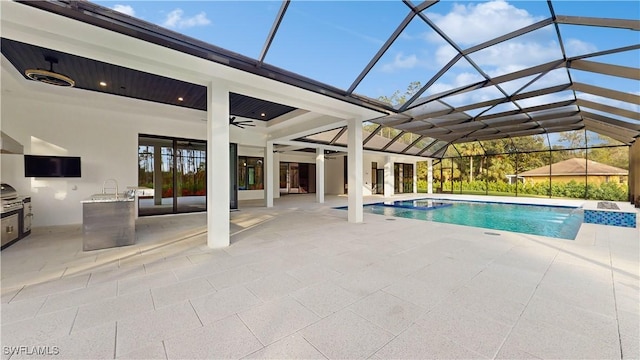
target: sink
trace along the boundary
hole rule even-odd
[[[114,199],[116,198],[116,194],[94,194],[92,195],[91,196],[91,200],[105,200]],[[118,196],[121,197],[123,196]]]

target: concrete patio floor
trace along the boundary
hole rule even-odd
[[[259,202],[241,203],[241,210],[231,214],[232,245],[225,249],[206,248],[206,215],[195,214],[142,218],[137,221],[138,244],[129,247],[83,252],[80,225],[40,229],[2,252],[2,358],[167,359],[205,358],[210,359],[368,359],[493,358],[639,359],[640,296],[639,277],[640,236],[638,229],[583,224],[575,241],[367,214],[363,224],[348,224],[346,211],[331,206],[346,205],[347,197],[327,197],[327,204],[315,204],[313,195],[293,195],[277,199],[273,209],[262,208]],[[49,352],[42,356],[27,353],[36,350]]]

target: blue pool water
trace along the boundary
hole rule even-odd
[[[400,201],[367,205],[364,208],[366,212],[383,215],[479,227],[483,228],[501,230],[574,240],[583,220],[583,212],[581,208],[572,207],[515,204],[480,202],[473,202],[427,199]]]

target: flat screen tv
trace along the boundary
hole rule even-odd
[[[25,177],[81,177],[81,161],[80,157],[56,156],[24,155],[24,161]]]

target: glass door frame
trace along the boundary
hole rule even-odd
[[[177,165],[178,161],[178,142],[191,142],[205,145],[206,150],[207,142],[206,140],[182,138],[145,134],[138,134],[138,146],[144,146],[140,139],[152,139],[163,140],[171,143],[171,147],[173,155],[170,167],[172,170],[172,182],[171,186],[172,192],[172,203],[171,212],[147,214],[140,214],[140,216],[148,216],[172,214],[207,211],[207,198],[209,189],[206,186],[206,180],[208,177],[208,168],[206,165],[208,161],[208,153],[205,149],[205,153],[204,161],[205,165],[204,173],[205,179],[205,198],[203,210],[189,211],[178,211],[178,203],[179,193],[177,183],[178,185],[178,169]],[[154,188],[158,185],[154,183]],[[163,146],[168,148],[170,146]],[[140,180],[138,177],[138,183]]]

